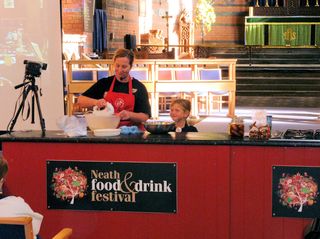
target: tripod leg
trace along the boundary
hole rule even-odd
[[[34,94],[36,101],[38,112],[40,122],[42,131],[42,136],[45,136],[45,130],[46,132],[45,125],[45,121],[42,115],[40,104],[38,92],[38,87],[36,86],[34,86]]]
[[[11,122],[9,129],[9,133],[11,133],[15,125],[19,115],[21,112],[24,106],[25,102],[26,99],[31,89],[29,85],[24,91],[23,94],[22,102],[21,102],[19,107],[16,113],[16,114]]]
[[[32,108],[31,113],[31,124],[34,124],[35,122],[34,106],[35,102],[34,95],[32,96],[31,105],[31,110]]]

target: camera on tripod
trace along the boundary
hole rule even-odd
[[[10,133],[12,132],[17,120],[20,113],[23,114],[23,110],[29,93],[33,94],[32,95],[31,114],[32,118],[31,123],[33,124],[35,123],[34,118],[34,104],[36,103],[42,131],[42,136],[45,136],[45,121],[42,115],[39,97],[38,92],[39,88],[35,83],[35,77],[39,77],[41,74],[41,70],[47,70],[47,64],[45,63],[24,60],[25,68],[25,74],[23,83],[15,86],[14,88],[17,89],[24,86],[22,93],[18,98],[22,97],[18,110],[15,109],[15,115],[11,120],[8,132]],[[27,119],[29,116],[29,109],[28,111]],[[40,96],[41,94],[41,88],[40,90]]]
[[[45,70],[47,69],[47,65],[46,63],[36,62],[32,61],[24,60],[24,64],[26,65],[25,70],[25,74],[29,76],[29,75],[35,77],[39,77],[41,74],[41,70]]]

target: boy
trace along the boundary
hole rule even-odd
[[[176,99],[171,103],[170,110],[170,116],[175,123],[175,124],[171,131],[180,132],[198,132],[197,128],[193,126],[187,124],[187,118],[189,117],[191,109],[191,102],[185,99]]]

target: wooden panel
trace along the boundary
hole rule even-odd
[[[166,238],[170,239],[191,238],[220,239],[301,239],[305,227],[312,220],[295,218],[282,218],[272,217],[272,166],[276,165],[309,166],[320,166],[320,148],[294,147],[277,147],[193,145],[131,145],[109,144],[33,143],[3,142],[3,154],[9,160],[10,170],[6,183],[8,188],[17,195],[21,195],[35,210],[44,214],[46,221],[40,233],[44,237],[48,237],[60,228],[66,225],[74,228],[75,238],[89,238],[92,231],[96,232],[97,238],[107,232],[110,237],[123,238]],[[178,212],[174,214],[78,211],[60,210],[47,210],[46,205],[46,160],[79,160],[102,161],[155,162],[177,162],[178,202]],[[110,222],[113,227],[106,227]]]
[[[25,143],[3,142],[3,152],[9,163],[11,169],[6,182],[7,186],[14,194],[22,196],[32,207],[36,211],[41,212],[44,216],[46,222],[42,226],[40,234],[43,238],[49,238],[62,227],[67,226],[73,228],[73,234],[75,238],[91,238],[93,231],[96,238],[105,238],[106,233],[110,238],[125,239],[129,238],[176,239],[194,238],[209,239],[229,239],[229,230],[228,232],[230,218],[229,209],[230,201],[229,183],[230,171],[228,158],[230,153],[228,146],[203,146],[159,145],[82,144],[78,143],[73,144],[63,143]],[[47,210],[46,191],[46,160],[73,160],[142,162],[177,162],[177,214],[155,213],[92,211],[66,210]]]
[[[231,222],[231,238],[244,239],[268,238],[295,239],[301,239],[304,228],[310,221],[310,219],[288,218],[282,218],[272,217],[272,165],[313,166],[319,166],[320,162],[319,156],[320,150],[316,148],[296,148],[274,147],[233,147],[232,151],[231,166],[231,199],[231,209],[232,213]]]
[[[235,87],[234,83],[227,80],[215,81],[217,80],[197,81],[192,81],[181,80],[177,81],[160,81],[156,83],[156,92],[168,92],[168,88],[169,89],[173,92],[193,92],[197,91],[202,92],[206,92],[222,90],[229,91],[235,91]]]
[[[91,81],[84,81],[80,82],[74,82],[68,85],[68,93],[71,94],[77,94],[82,93],[92,86],[95,82]]]

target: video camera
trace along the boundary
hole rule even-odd
[[[24,64],[26,65],[25,69],[25,73],[26,75],[30,75],[34,77],[39,77],[41,74],[41,70],[45,70],[47,69],[47,65],[46,63],[36,62],[32,61],[24,60]]]
[[[22,92],[19,96],[20,105],[18,109],[15,108],[15,116],[12,118],[8,132],[11,133],[15,125],[17,120],[20,113],[23,115],[23,112],[28,95],[31,91],[32,95],[31,110],[31,114],[32,118],[31,123],[35,123],[34,118],[34,105],[36,102],[42,131],[42,136],[45,136],[45,121],[42,115],[39,97],[38,92],[39,88],[35,83],[35,77],[39,77],[41,74],[41,70],[47,70],[47,64],[39,62],[35,62],[26,60],[24,60],[24,64],[26,65],[25,70],[25,74],[23,82],[13,88],[17,89],[21,87],[24,87]],[[29,108],[28,109],[28,112],[27,119],[29,115]],[[40,90],[40,96],[41,94],[41,88]],[[29,103],[28,106],[29,107]]]

